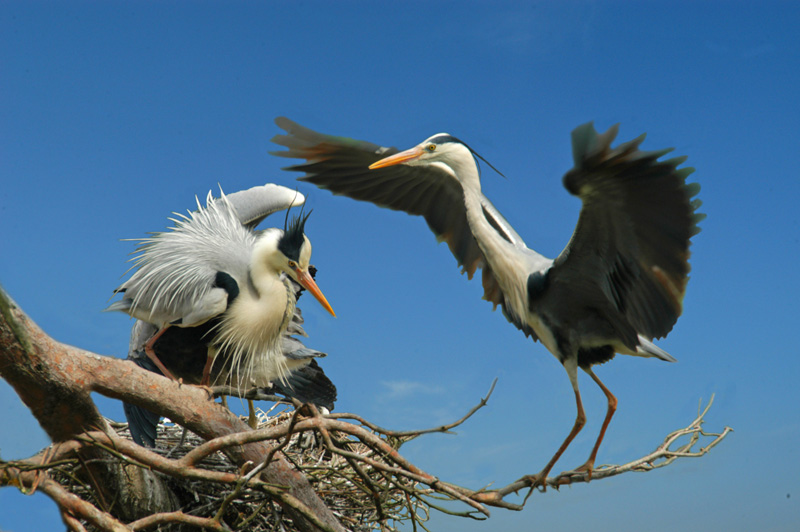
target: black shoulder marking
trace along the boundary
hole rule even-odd
[[[482,210],[484,217],[489,223],[498,233],[502,238],[512,244],[511,238],[493,216],[488,212],[484,206],[482,206]]]
[[[228,296],[227,301],[229,306],[238,296],[240,290],[238,284],[233,277],[225,272],[217,271],[214,284],[215,287],[223,288],[227,292]]]
[[[539,271],[531,273],[528,279],[527,284],[528,298],[529,310],[533,310],[530,305],[540,298],[548,288],[549,284],[549,269],[544,271]]]
[[[287,222],[284,233],[280,238],[277,246],[279,251],[284,254],[287,258],[297,261],[299,258],[300,250],[305,241],[304,234],[304,226],[311,212],[310,211],[304,215],[300,215],[294,218],[291,222]]]

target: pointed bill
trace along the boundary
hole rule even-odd
[[[419,158],[424,152],[423,148],[418,146],[404,151],[385,158],[378,161],[369,166],[369,169],[377,169],[404,163]]]
[[[337,317],[331,306],[307,270],[303,270],[299,267],[295,269],[298,282],[314,296],[327,311],[335,317]]]

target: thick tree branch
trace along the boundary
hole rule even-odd
[[[487,519],[490,508],[521,510],[534,491],[525,477],[500,488],[476,490],[448,483],[414,465],[398,452],[404,442],[432,432],[448,433],[486,405],[495,384],[481,401],[456,422],[429,429],[401,432],[382,428],[354,414],[321,415],[313,405],[271,417],[255,432],[225,408],[210,400],[207,389],[180,385],[123,361],[95,355],[52,341],[11,304],[4,309],[0,332],[0,374],[12,383],[57,444],[30,459],[0,464],[0,485],[14,485],[27,492],[40,488],[58,503],[68,528],[82,531],[85,523],[100,530],[144,530],[171,523],[218,531],[230,529],[223,516],[234,516],[236,529],[254,529],[254,522],[275,530],[283,517],[274,511],[270,522],[262,513],[277,501],[291,522],[291,529],[336,531],[368,525],[395,531],[394,523],[408,522],[423,527],[431,509],[474,519]],[[96,411],[88,395],[91,390],[157,411],[206,440],[189,435],[190,444],[161,452],[141,447],[114,431]],[[705,433],[701,427],[714,397],[689,426],[669,434],[654,451],[625,464],[595,468],[591,480],[597,481],[628,472],[653,470],[683,458],[703,456],[731,432]],[[203,493],[215,493],[191,512],[174,507],[121,516],[118,484],[104,485],[108,478],[118,483],[141,474],[160,482],[167,477],[190,491],[201,484]],[[549,487],[590,481],[584,472],[568,471],[545,480]],[[68,492],[56,481],[83,473],[71,491],[96,496],[95,504]],[[176,441],[180,428],[162,428],[159,442]],[[76,409],[56,409],[63,396],[77,402]],[[527,489],[527,494],[520,504],[507,499]],[[459,503],[467,509],[455,510],[442,502]],[[303,442],[316,439],[317,444],[309,449]],[[123,471],[124,475],[110,475],[108,471]],[[124,423],[116,427],[124,434]],[[97,472],[106,476],[99,482]]]
[[[127,401],[167,416],[206,439],[248,430],[248,426],[229,411],[210,400],[207,392],[198,388],[182,385],[141,369],[132,363],[109,357],[102,357],[58,342],[49,337],[12,302],[0,288],[0,375],[11,384],[54,442],[64,442],[79,434],[98,430],[108,432],[109,428],[91,400],[90,393],[94,391],[110,397]],[[262,474],[267,483],[287,487],[278,494],[278,500],[302,530],[343,530],[340,524],[311,488],[304,476],[292,468],[281,455],[275,455]],[[109,468],[94,454],[85,458],[94,465],[89,471],[99,492],[114,502],[126,480],[124,473],[120,478],[109,478]],[[261,441],[247,445],[224,448],[232,461],[240,465],[261,463],[270,453],[271,447]],[[123,519],[133,517],[122,512]],[[96,447],[88,447],[93,454]],[[120,503],[116,509],[125,509]]]

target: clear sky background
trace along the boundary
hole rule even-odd
[[[219,183],[227,193],[268,182],[299,188],[315,211],[307,224],[318,282],[339,316],[335,320],[311,300],[304,303],[309,345],[331,353],[322,365],[340,389],[337,410],[355,412],[393,429],[427,428],[462,416],[500,378],[491,403],[452,435],[429,435],[403,449],[420,467],[446,480],[477,488],[539,471],[570,429],[576,412],[567,374],[543,346],[525,338],[484,300],[480,282],[461,276],[446,246],[438,245],[423,220],[319,191],[280,169],[289,161],[271,156],[274,117],[284,115],[319,131],[407,148],[442,130],[465,140],[509,178],[484,170],[484,191],[532,248],[552,257],[560,252],[574,228],[581,203],[561,186],[561,175],[571,167],[570,131],[590,119],[602,130],[619,121],[622,141],[647,131],[646,150],[673,146],[696,167],[706,218],[692,248],[692,272],[683,315],[668,338],[657,343],[680,361],[674,364],[622,356],[596,370],[620,401],[597,462],[623,463],[651,451],[666,434],[691,422],[701,401],[717,394],[705,427],[713,431],[730,424],[736,431],[709,455],[646,474],[635,474],[535,495],[522,513],[495,510],[488,523],[434,516],[436,531],[621,530],[797,531],[800,516],[798,304],[800,103],[800,4],[792,2],[376,2],[314,2],[4,2],[0,14],[0,275],[2,286],[41,327],[58,340],[110,356],[124,357],[131,323],[126,315],[101,313],[124,271],[134,244],[119,240],[166,228],[171,211],[185,211]],[[27,457],[47,444],[47,437],[8,385],[0,382],[0,452],[4,459]],[[44,496],[25,497],[11,488],[0,490],[0,530],[50,530],[62,528],[55,506]],[[556,467],[560,471],[584,463],[602,421],[606,400],[590,380],[580,376],[589,423]],[[104,415],[123,420],[120,403],[98,400]]]

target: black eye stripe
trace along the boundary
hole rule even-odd
[[[437,135],[429,140],[429,143],[438,145],[452,142],[462,144],[466,144],[457,138],[451,135]]]

